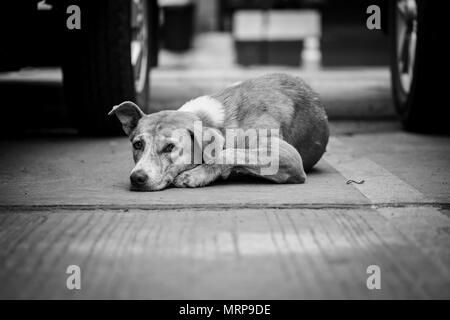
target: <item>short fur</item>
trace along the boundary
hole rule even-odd
[[[177,129],[184,128],[187,135],[192,135],[193,122],[201,120],[206,130],[210,130],[217,136],[225,137],[225,130],[229,128],[252,129],[280,129],[279,150],[279,170],[275,175],[261,176],[277,183],[303,183],[306,178],[305,170],[311,169],[319,160],[325,151],[329,136],[327,116],[317,94],[300,78],[282,74],[270,74],[241,82],[210,96],[202,97],[190,101],[176,111],[163,111],[149,115],[143,115],[139,108],[130,102],[125,102],[111,110],[110,114],[116,114],[122,123],[124,130],[129,136],[132,142],[140,139],[145,142],[145,149],[134,153],[136,165],[132,172],[132,185],[139,190],[159,190],[170,185],[181,187],[197,187],[206,185],[221,177],[226,178],[233,172],[256,175],[260,175],[260,168],[256,165],[227,165],[212,163],[205,163],[198,165],[182,165],[177,159],[169,161],[165,155],[161,153],[161,146],[173,140],[171,133]],[[148,178],[145,184],[137,186],[133,182],[133,175],[137,173]],[[232,150],[243,155],[245,150]],[[224,149],[223,155],[233,151]],[[208,107],[208,101],[212,103],[214,107]]]

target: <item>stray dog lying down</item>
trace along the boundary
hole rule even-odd
[[[329,131],[327,117],[316,93],[299,78],[283,74],[270,74],[241,82],[210,96],[202,96],[186,103],[178,110],[163,111],[145,116],[138,106],[131,102],[124,102],[114,107],[109,114],[115,114],[120,121],[133,146],[133,157],[136,164],[130,176],[132,190],[143,191],[154,191],[163,189],[169,186],[184,187],[201,187],[207,185],[220,178],[225,179],[232,174],[246,174],[259,176],[276,183],[304,183],[306,179],[306,172],[317,163],[325,151],[329,136]]]

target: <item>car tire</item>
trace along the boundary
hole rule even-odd
[[[436,76],[447,62],[446,58],[440,59],[444,51],[442,47],[443,23],[437,16],[442,9],[437,2],[422,0],[412,1],[401,0],[391,1],[389,30],[391,41],[391,79],[394,102],[398,113],[406,130],[421,132],[448,132],[449,127],[444,116],[445,110],[440,93],[443,88],[443,82]],[[410,6],[406,14],[401,7],[405,5]],[[409,33],[409,40],[405,35]]]
[[[108,0],[84,1],[79,1],[81,10],[81,30],[66,30],[66,38],[65,51],[62,68],[65,100],[76,126],[81,134],[88,135],[114,135],[123,133],[121,127],[116,118],[106,116],[113,106],[125,100],[130,100],[139,104],[144,112],[148,111],[150,89],[149,88],[149,77],[150,67],[154,62],[151,57],[155,53],[152,33],[154,24],[148,22],[154,14],[156,1]],[[138,67],[140,76],[138,82],[132,59],[132,48],[136,29],[132,15],[133,6],[140,2],[141,6],[141,12],[144,17],[144,26],[140,25],[140,31],[146,33],[146,39],[139,41],[142,46],[141,50],[145,56],[145,64]]]

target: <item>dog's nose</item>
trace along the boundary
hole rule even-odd
[[[137,187],[145,185],[148,179],[148,175],[142,170],[137,170],[131,174],[130,178],[132,185],[137,186]]]

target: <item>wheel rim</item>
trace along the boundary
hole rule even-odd
[[[415,60],[417,39],[417,5],[415,0],[401,0],[397,2],[395,13],[396,27],[396,40],[397,66],[399,73],[401,86],[404,92],[408,94],[410,90],[413,77],[413,73]]]
[[[148,25],[147,2],[144,0],[131,0],[131,25],[132,29],[131,52],[131,62],[133,69],[135,89],[137,93],[141,93],[144,89],[147,77],[148,51],[148,33],[147,35]]]

